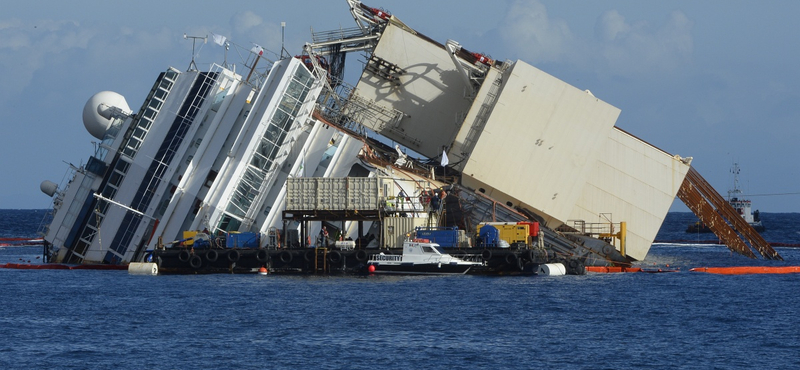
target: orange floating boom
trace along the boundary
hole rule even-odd
[[[636,272],[642,272],[643,270],[637,267],[628,267],[606,266],[586,266],[585,268],[587,272],[608,273]]]
[[[734,275],[755,274],[779,274],[800,273],[800,266],[782,266],[778,267],[758,266],[738,266],[736,267],[699,267],[690,269],[690,271],[699,272],[704,272],[716,274]]]

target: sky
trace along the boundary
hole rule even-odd
[[[799,1],[705,0],[642,1],[636,0],[516,0],[482,1],[462,0],[418,1],[369,0],[365,5],[384,9],[418,31],[442,43],[451,38],[470,51],[481,52],[499,60],[523,60],[579,89],[589,89],[595,96],[622,110],[616,126],[670,153],[694,158],[692,164],[723,196],[733,186],[732,164],[740,164],[739,186],[761,212],[800,212],[800,42]],[[92,155],[94,138],[83,127],[81,115],[85,102],[97,92],[109,90],[121,93],[136,112],[159,73],[171,66],[186,71],[192,59],[193,40],[183,37],[223,35],[244,50],[258,43],[273,59],[283,45],[291,55],[297,55],[314,32],[355,27],[346,0],[270,1],[258,0],[210,1],[149,1],[50,0],[6,3],[0,17],[0,134],[0,209],[49,209],[53,200],[38,189],[43,180],[64,184],[70,164],[81,165]],[[224,60],[224,50],[210,41],[195,45],[195,62],[201,71]],[[349,55],[348,67],[360,69],[362,57]],[[689,211],[678,199],[670,210]],[[231,49],[227,60],[239,61],[238,53]]]

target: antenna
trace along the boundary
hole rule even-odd
[[[188,69],[188,71],[197,71],[197,67],[195,61],[195,48],[196,42],[198,39],[202,39],[204,44],[207,43],[207,35],[202,37],[198,36],[189,36],[188,37],[186,33],[184,33],[184,39],[192,39],[193,42],[192,57],[190,65]]]
[[[229,68],[227,61],[227,57],[229,49],[229,43],[226,41],[224,44],[225,51],[224,56],[224,60],[223,65],[225,68]]]
[[[281,22],[281,52],[280,59],[283,59],[284,57],[284,53],[285,49],[284,45],[285,41],[285,32],[286,22]],[[287,53],[287,58],[288,56],[288,51]]]

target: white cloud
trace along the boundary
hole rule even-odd
[[[678,11],[672,12],[665,25],[655,30],[646,22],[629,23],[617,10],[611,10],[603,14],[598,21],[596,32],[599,43],[595,45],[602,59],[598,60],[611,74],[642,74],[672,70],[689,59],[693,49],[693,40],[691,35],[692,23],[683,13]]]
[[[545,6],[538,1],[523,1],[517,0],[510,5],[503,23],[498,28],[507,49],[514,50],[519,58],[533,64],[553,62],[564,63],[601,74],[618,76],[623,75],[628,77],[672,70],[689,60],[693,52],[692,23],[683,12],[676,11],[671,13],[665,24],[657,28],[643,21],[628,21],[618,10],[609,10],[598,17],[594,35],[581,36],[574,33],[565,20],[550,17]]]
[[[618,38],[630,32],[631,26],[626,23],[624,17],[615,10],[608,11],[603,14],[599,23],[597,33],[601,35],[604,42],[612,42]]]
[[[252,43],[257,44],[272,52],[277,53],[280,51],[281,33],[280,25],[272,22],[266,22],[259,16],[251,11],[246,11],[235,14],[231,19],[230,23],[233,29],[232,39],[237,43],[243,46],[250,48]]]
[[[248,11],[241,12],[234,15],[231,20],[231,23],[236,33],[246,33],[252,29],[257,27],[263,24],[263,19],[259,16],[253,12],[248,10]]]
[[[566,22],[562,20],[549,18],[545,6],[538,1],[523,1],[519,0],[512,3],[500,28],[500,32],[506,44],[518,52],[520,58],[529,62],[549,62],[562,60],[570,51],[574,44],[574,38]]]

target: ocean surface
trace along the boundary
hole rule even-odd
[[[800,369],[800,274],[723,276],[689,271],[691,267],[754,265],[800,265],[800,248],[776,247],[786,261],[752,260],[733,253],[723,246],[706,243],[713,235],[684,233],[686,226],[695,220],[691,214],[670,212],[647,259],[637,266],[679,270],[669,273],[588,274],[583,276],[527,277],[438,276],[428,277],[311,277],[260,275],[139,276],[120,271],[0,269],[0,368],[5,369],[298,369],[313,368],[336,369],[631,369],[653,368],[708,369]],[[44,210],[0,210],[0,238],[35,237]],[[800,244],[800,214],[762,214],[767,242]],[[13,245],[0,247],[0,263],[38,260],[42,247]]]

